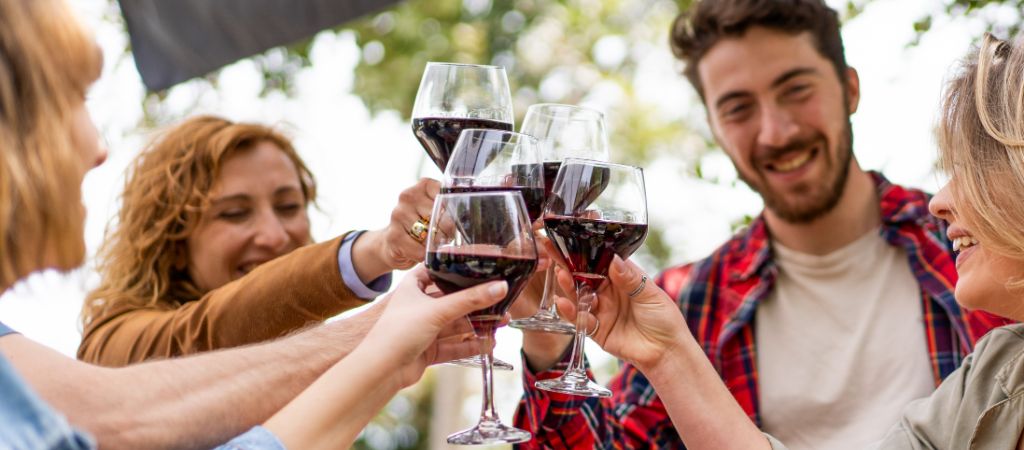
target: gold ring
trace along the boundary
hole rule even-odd
[[[643,275],[641,280],[639,284],[634,290],[629,293],[628,294],[629,297],[634,297],[640,293],[641,292],[642,292],[645,287],[647,280],[647,276]]]
[[[596,323],[596,324],[595,328],[591,331],[587,332],[586,335],[588,337],[593,337],[594,334],[598,331],[600,327],[600,323],[599,319],[595,316],[594,316]]]
[[[421,217],[414,223],[408,231],[408,234],[415,240],[420,243],[424,242],[428,235],[428,228],[429,222]]]

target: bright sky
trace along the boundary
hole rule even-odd
[[[262,81],[252,63],[244,60],[221,71],[219,91],[206,91],[189,82],[172,90],[164,107],[175,118],[196,103],[200,112],[216,113],[233,119],[283,124],[319,182],[321,212],[313,212],[314,237],[324,240],[350,229],[385,226],[399,192],[421,176],[440,177],[435,167],[427,162],[406,121],[395,112],[371,117],[358,98],[351,93],[354,67],[360,55],[352,35],[324,33],[316,38],[310,67],[299,74],[297,95],[292,99],[277,95],[258,99]],[[981,34],[977,25],[939,20],[918,48],[905,49],[912,36],[911,23],[938,5],[928,0],[878,0],[844,28],[847,59],[860,73],[862,92],[861,106],[854,118],[855,152],[863,167],[882,170],[894,181],[935,191],[939,180],[930,172],[936,149],[931,132],[943,80],[950,66],[968,49],[969,37]],[[83,197],[89,212],[86,239],[91,253],[98,247],[109,219],[115,215],[124,169],[147,138],[133,129],[141,115],[142,86],[131,59],[118,57],[127,37],[102,16],[117,13],[108,9],[106,0],[79,0],[73,4],[94,28],[107,57],[103,76],[90,93],[89,107],[110,148],[110,159],[86,178]],[[646,167],[650,220],[665,229],[668,242],[674,245],[677,263],[706,255],[729,235],[731,221],[759,210],[761,200],[744,186],[713,185],[683,177],[679,162],[666,157]],[[66,275],[51,273],[34,276],[1,297],[0,316],[5,323],[64,354],[74,356],[80,336],[77,316],[84,293],[95,280],[95,273],[88,268]],[[678,74],[667,47],[656,47],[643,62],[635,81],[640,96],[669,110],[692,104],[693,91]],[[518,373],[499,376],[498,395],[501,415],[509,419],[520,392]],[[704,161],[704,175],[728,181],[737,179],[727,157],[716,152]],[[518,365],[519,331],[502,330],[497,356]],[[590,342],[591,358],[600,362],[608,359]],[[468,418],[478,412],[476,404],[468,403]],[[828,1],[837,7],[846,1]]]

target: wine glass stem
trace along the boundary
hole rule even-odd
[[[494,341],[495,332],[493,328],[484,332],[482,336],[478,335],[477,339],[480,343],[481,347],[480,352],[483,358],[482,370],[483,380],[483,398],[480,422],[499,422],[498,416],[494,408],[493,395],[493,352],[491,343]]]
[[[583,283],[577,283],[577,299],[576,332],[573,344],[573,351],[567,373],[573,374],[585,378],[586,372],[584,366],[584,345],[587,332],[587,317],[596,298],[596,292],[589,284]]]
[[[557,317],[557,308],[555,302],[552,301],[555,281],[554,270],[554,265],[550,265],[546,270],[544,288],[541,301],[538,308],[540,312],[546,312],[549,316]]]

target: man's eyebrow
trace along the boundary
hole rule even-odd
[[[771,85],[772,89],[778,87],[790,80],[796,77],[804,75],[814,75],[818,74],[818,69],[811,67],[802,67],[798,68],[795,68],[786,72],[774,80]]]
[[[817,69],[812,67],[799,67],[790,70],[784,73],[771,82],[771,87],[776,88],[796,77],[804,75],[815,75],[819,73]],[[727,92],[718,98],[715,103],[716,109],[721,108],[723,104],[733,99],[750,95],[748,91],[737,90]]]

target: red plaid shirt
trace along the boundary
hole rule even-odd
[[[756,307],[771,292],[778,269],[772,258],[769,236],[762,216],[702,261],[665,270],[656,279],[657,285],[677,300],[690,329],[736,399],[754,422],[760,425],[758,383],[753,321]],[[524,370],[525,394],[516,413],[515,425],[532,432],[536,438],[518,448],[680,449],[684,447],[664,407],[648,380],[633,366],[626,364],[610,384],[613,396],[605,400],[544,392],[533,387],[535,380],[558,377],[567,364],[564,360],[553,370],[537,374]],[[945,233],[946,224],[927,213],[929,194],[891,184],[879,174],[872,173],[879,194],[882,220],[880,234],[890,244],[905,250],[914,275],[920,285],[929,357],[937,384],[957,368],[972,348],[973,343],[989,330],[1010,322],[986,313],[965,311],[955,302],[953,291],[956,280],[955,257]]]

